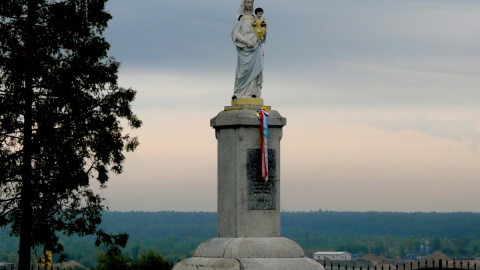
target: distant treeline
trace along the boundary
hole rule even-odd
[[[428,238],[430,251],[441,251],[450,256],[480,256],[480,213],[440,213],[364,212],[339,212],[322,210],[309,212],[281,212],[282,236],[295,240],[304,248],[306,255],[318,250],[342,250],[362,254],[373,253],[377,255],[394,256],[404,256],[405,254],[420,253],[420,241]],[[141,254],[151,251],[160,252],[168,260],[172,262],[191,256],[196,247],[202,242],[217,236],[217,214],[210,212],[175,212],[164,211],[160,212],[104,212],[102,226],[104,230],[112,233],[127,232],[130,236],[129,244],[124,251],[125,256],[135,259]],[[64,237],[65,251],[68,260],[76,260],[89,267],[94,265],[101,250],[93,247],[94,239],[90,237],[83,238],[73,237],[68,238]],[[0,260],[10,260],[16,251],[18,240],[10,237],[5,230],[0,232]]]

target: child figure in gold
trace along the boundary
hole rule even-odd
[[[254,21],[252,24],[253,27],[254,25],[254,30],[257,37],[260,42],[264,43],[266,39],[266,23],[264,18],[262,18],[263,12],[264,12],[262,8],[256,8],[255,11],[254,10],[256,16]]]

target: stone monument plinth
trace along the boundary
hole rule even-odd
[[[211,120],[210,125],[214,128],[217,140],[218,184],[218,237],[208,240],[200,245],[196,250],[193,257],[179,262],[173,270],[207,269],[258,270],[301,270],[306,269],[324,270],[318,262],[305,257],[303,250],[298,244],[289,239],[281,237],[280,222],[280,143],[282,136],[282,129],[286,124],[286,119],[268,106],[263,106],[262,98],[242,98],[232,100],[232,106],[227,106],[215,117]],[[261,141],[260,122],[255,112],[262,109],[269,111],[268,124],[268,164],[269,178],[265,181],[261,176]]]

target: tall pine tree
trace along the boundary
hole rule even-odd
[[[112,247],[112,251],[118,251],[118,246],[126,243],[127,235],[111,236],[98,229],[101,219],[101,213],[106,207],[103,199],[90,188],[91,181],[98,181],[104,188],[109,178],[109,172],[121,173],[124,159],[124,151],[133,151],[138,145],[138,140],[125,132],[123,124],[129,124],[131,128],[140,128],[141,122],[131,110],[131,104],[136,94],[135,90],[120,88],[117,83],[118,62],[108,55],[109,45],[102,35],[111,16],[105,9],[106,0],[1,0],[0,5],[0,226],[10,225],[12,235],[19,236],[19,270],[30,269],[31,247],[41,247],[58,253],[63,249],[58,240],[58,233],[86,235],[97,234],[96,244],[104,243]]]

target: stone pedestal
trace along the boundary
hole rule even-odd
[[[280,143],[282,136],[282,129],[286,124],[286,120],[276,111],[271,110],[263,105],[263,100],[258,98],[238,99],[232,101],[232,106],[226,106],[224,110],[211,120],[211,126],[215,129],[217,141],[218,161],[218,236],[203,243],[196,249],[194,257],[181,261],[175,266],[173,270],[208,269],[269,270],[314,269],[323,270],[322,266],[314,260],[306,258],[300,246],[291,240],[281,237],[280,224]],[[260,121],[254,113],[262,108],[269,110],[269,134],[268,141],[269,177],[268,181],[264,181],[261,176],[260,157]]]

